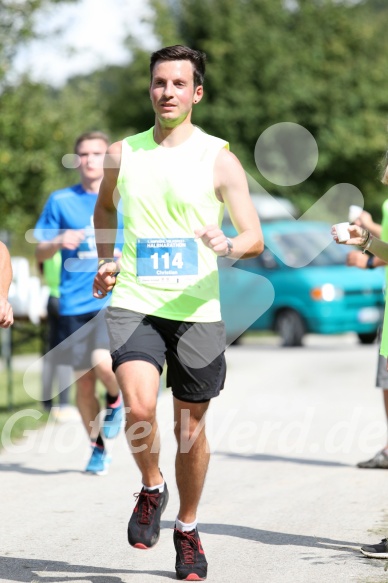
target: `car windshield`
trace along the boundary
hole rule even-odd
[[[322,250],[328,240],[328,231],[312,231],[281,233],[273,233],[272,239],[280,252],[278,255],[280,259],[290,267],[296,267],[304,264],[312,266],[344,265],[347,253],[352,249],[347,246],[337,244],[333,241]],[[315,248],[317,252],[316,256],[312,261],[311,258]]]

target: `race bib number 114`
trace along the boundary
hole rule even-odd
[[[153,238],[147,239],[137,239],[137,277],[139,282],[146,283],[174,283],[178,284],[183,283],[189,283],[195,280],[198,275],[198,246],[195,238]]]

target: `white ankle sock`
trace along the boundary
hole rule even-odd
[[[157,489],[158,489],[160,494],[161,493],[164,491],[164,487],[165,483],[164,480],[162,484],[161,484],[149,487],[143,484],[142,484],[144,489],[147,491],[151,491]]]
[[[177,529],[183,532],[187,532],[191,531],[196,528],[198,522],[196,519],[194,522],[190,523],[185,523],[179,520],[177,516],[176,519],[175,524]]]

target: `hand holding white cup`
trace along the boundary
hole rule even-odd
[[[332,226],[331,231],[333,238],[336,243],[341,243],[349,245],[354,245],[362,247],[364,249],[369,249],[370,242],[368,246],[368,244],[372,239],[369,231],[357,225],[349,225],[349,223],[340,223]]]
[[[335,223],[334,227],[338,240],[339,244],[345,242],[350,239],[350,234],[348,228],[349,230],[350,223],[348,222],[344,222],[336,224]]]

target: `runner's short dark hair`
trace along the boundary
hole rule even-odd
[[[198,85],[203,85],[204,81],[205,71],[206,55],[204,52],[181,45],[172,45],[174,46],[165,47],[152,53],[150,61],[150,68],[151,82],[152,80],[154,67],[157,61],[165,61],[188,60],[192,63],[194,72],[194,85],[195,89]]]
[[[85,132],[78,136],[75,142],[74,147],[74,152],[77,153],[79,145],[84,141],[89,140],[98,139],[103,140],[109,147],[110,141],[108,135],[103,132],[99,131],[88,131],[90,132]]]

